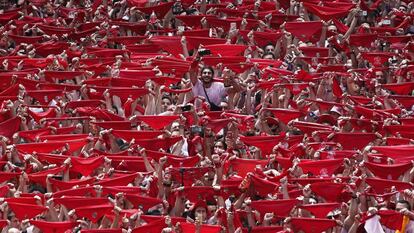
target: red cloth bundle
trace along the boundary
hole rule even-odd
[[[318,21],[310,21],[308,22],[287,22],[285,25],[285,29],[291,33],[300,40],[305,41],[318,41],[322,30],[322,22]]]
[[[46,180],[48,175],[50,174],[55,175],[59,173],[64,171],[66,168],[65,166],[61,166],[61,167],[52,168],[47,170],[44,170],[39,172],[28,174],[28,177],[30,181],[41,184],[44,187],[46,187]]]
[[[413,166],[412,165],[409,161],[409,163],[396,164],[388,165],[376,164],[368,162],[364,162],[365,165],[374,175],[383,179],[389,179],[396,180],[402,175],[409,169]]]
[[[112,133],[115,136],[123,139],[127,141],[131,141],[133,139],[151,139],[155,138],[164,133],[163,131],[146,131],[128,130],[113,130]]]
[[[102,186],[120,186],[125,185],[125,186],[132,182],[137,176],[137,173],[133,173],[133,174],[124,175],[116,177],[106,178],[96,183]]]
[[[233,173],[234,172],[237,172],[237,175],[243,177],[249,172],[253,172],[255,170],[256,166],[261,166],[263,169],[268,163],[268,161],[266,160],[261,160],[245,159],[238,158],[231,160],[229,163],[232,168]]]
[[[412,188],[412,185],[410,183],[392,180],[381,179],[377,178],[367,178],[366,181],[367,184],[371,186],[374,191],[379,194],[387,192],[389,192],[393,185],[394,187],[395,185],[396,190],[401,191],[399,190],[410,189]]]
[[[200,226],[200,230],[197,232],[204,233],[219,233],[222,231],[222,227],[221,226],[213,225],[209,225],[203,224]],[[181,228],[183,233],[191,233],[196,232],[196,227],[193,223],[189,223],[183,222],[184,223],[180,223]]]
[[[203,37],[186,37],[187,42],[187,46],[188,50],[192,50],[199,47],[201,45],[210,45],[225,44],[226,40],[226,39],[217,38]]]
[[[64,197],[54,198],[53,201],[55,204],[62,205],[69,209],[74,209],[86,206],[88,206],[92,203],[95,205],[102,205],[109,204],[109,202],[108,198],[102,197],[93,197],[73,196],[66,196]]]
[[[362,149],[377,138],[377,136],[373,133],[335,133],[333,140],[334,141],[340,143],[345,150]]]
[[[40,122],[41,119],[47,118],[51,118],[56,117],[56,109],[51,107],[52,108],[48,108],[48,110],[41,112],[36,112],[29,109],[28,110],[29,115],[37,122]]]
[[[323,160],[311,161],[301,162],[299,165],[302,169],[304,173],[310,173],[314,176],[317,176],[328,177],[332,176],[337,169],[342,165],[343,161],[343,159],[331,159],[327,160]]]
[[[78,180],[80,179],[66,181],[62,181],[54,179],[49,179],[49,182],[55,187],[59,190],[65,190],[73,188],[74,186],[78,186],[91,185],[94,183],[95,179],[96,178],[88,177],[90,178],[82,179]]]
[[[326,218],[327,214],[335,209],[339,208],[340,207],[340,203],[320,203],[316,204],[312,204],[304,205],[299,206],[299,208],[304,209],[310,212],[317,218]]]
[[[17,132],[20,126],[21,120],[20,118],[16,116],[0,123],[0,135],[10,138],[12,137],[15,132]]]
[[[224,56],[236,56],[243,55],[244,51],[248,48],[247,47],[246,45],[224,44],[213,44],[211,45],[205,45],[204,48],[210,50],[212,55],[219,56],[219,55]]]
[[[273,108],[266,108],[263,110],[267,110],[269,111],[278,119],[285,124],[287,124],[292,120],[296,119],[303,115],[301,111],[291,109]]]
[[[167,2],[165,3],[161,3],[155,6],[147,7],[137,7],[137,9],[143,12],[148,15],[152,14],[154,12],[157,16],[159,19],[164,18],[164,17],[171,9],[174,4],[174,2]]]
[[[337,225],[336,221],[334,220],[319,218],[306,218],[300,217],[302,218],[296,217],[292,217],[291,219],[291,223],[293,226],[293,230],[294,228],[296,233],[297,232],[301,230],[305,233],[322,232],[323,232]]]
[[[407,82],[405,83],[398,83],[382,84],[381,87],[389,90],[399,95],[407,95],[411,94],[411,93],[414,88],[414,82]]]
[[[277,136],[252,136],[250,137],[240,136],[240,140],[244,143],[250,146],[254,146],[261,150],[262,154],[264,155],[268,155],[272,153],[273,148],[283,140],[285,136],[283,135],[279,135]]]
[[[284,200],[268,200],[252,201],[251,203],[251,207],[256,210],[259,211],[262,216],[266,213],[274,213],[276,216],[281,217],[288,217],[293,207],[297,205],[299,201],[295,199],[286,199]]]
[[[334,183],[319,182],[311,184],[311,190],[316,194],[319,196],[323,197],[326,201],[331,202],[336,202],[340,201],[342,191],[346,185],[341,183]]]
[[[129,121],[104,121],[100,122],[90,122],[102,128],[107,129],[124,130],[130,130],[131,128],[131,122]]]
[[[351,34],[350,39],[350,45],[357,46],[367,47],[369,48],[371,47],[371,43],[376,40],[377,36],[377,34]]]
[[[326,6],[315,5],[310,3],[304,2],[304,7],[310,12],[318,16],[323,20],[327,21],[332,19],[333,18],[340,18],[344,17],[348,15],[348,13],[353,6],[354,5],[347,6],[335,5],[329,6],[324,5]]]
[[[46,207],[37,205],[25,204],[14,202],[9,202],[8,205],[10,208],[15,214],[16,218],[17,218],[21,221],[25,219],[28,219],[33,218],[38,215],[46,211],[47,209]]]
[[[16,149],[19,151],[26,153],[31,153],[35,152],[42,153],[49,153],[55,150],[58,150],[63,148],[66,144],[66,142],[60,141],[54,141],[52,142],[30,143],[20,144],[16,144]]]
[[[71,162],[72,166],[70,170],[81,174],[84,176],[88,176],[92,174],[94,170],[103,165],[104,161],[104,157],[102,156],[97,156],[99,157],[81,158],[75,157],[71,157]]]
[[[134,206],[135,207],[142,209],[144,212],[146,211],[150,208],[163,203],[161,199],[150,197],[143,196],[135,194],[126,194],[126,199],[130,201]]]
[[[71,229],[75,227],[80,223],[74,222],[65,221],[67,222],[50,222],[46,221],[30,220],[30,223],[40,230],[44,233],[48,233],[65,232],[68,230],[73,230]]]
[[[175,121],[179,119],[179,117],[178,115],[166,116],[158,116],[160,115],[150,116],[146,115],[144,116],[137,116],[136,119],[144,122],[150,126],[152,128],[158,130],[160,130],[168,126]]]
[[[87,218],[93,222],[93,223],[97,223],[99,220],[101,218],[106,214],[110,213],[113,209],[113,206],[109,204],[104,204],[102,205],[94,205],[75,208],[75,212],[78,217],[83,217]]]

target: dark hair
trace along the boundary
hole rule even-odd
[[[405,200],[399,200],[397,203],[405,204],[407,209],[411,211],[411,206],[409,202]]]
[[[215,73],[214,70],[211,66],[205,66],[201,69],[201,73],[202,72],[206,69],[210,70],[212,73],[213,78]]]

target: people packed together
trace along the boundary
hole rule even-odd
[[[0,5],[0,214],[1,233],[101,233],[272,233],[276,232],[331,233],[414,233],[414,188],[412,182],[414,175],[414,2],[409,0],[130,0],[1,0]]]

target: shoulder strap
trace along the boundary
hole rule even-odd
[[[207,100],[211,106],[211,102],[205,88],[203,84],[201,84],[203,88],[203,90],[206,96]]]

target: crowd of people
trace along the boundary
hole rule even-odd
[[[414,188],[412,183],[414,172],[414,79],[414,2],[407,0],[189,0],[168,1],[147,0],[8,0],[0,2],[0,155],[0,222],[1,232],[54,233],[78,232],[89,233],[154,233],[159,232],[196,233],[267,233],[278,232],[331,233],[381,232],[414,233]]]

